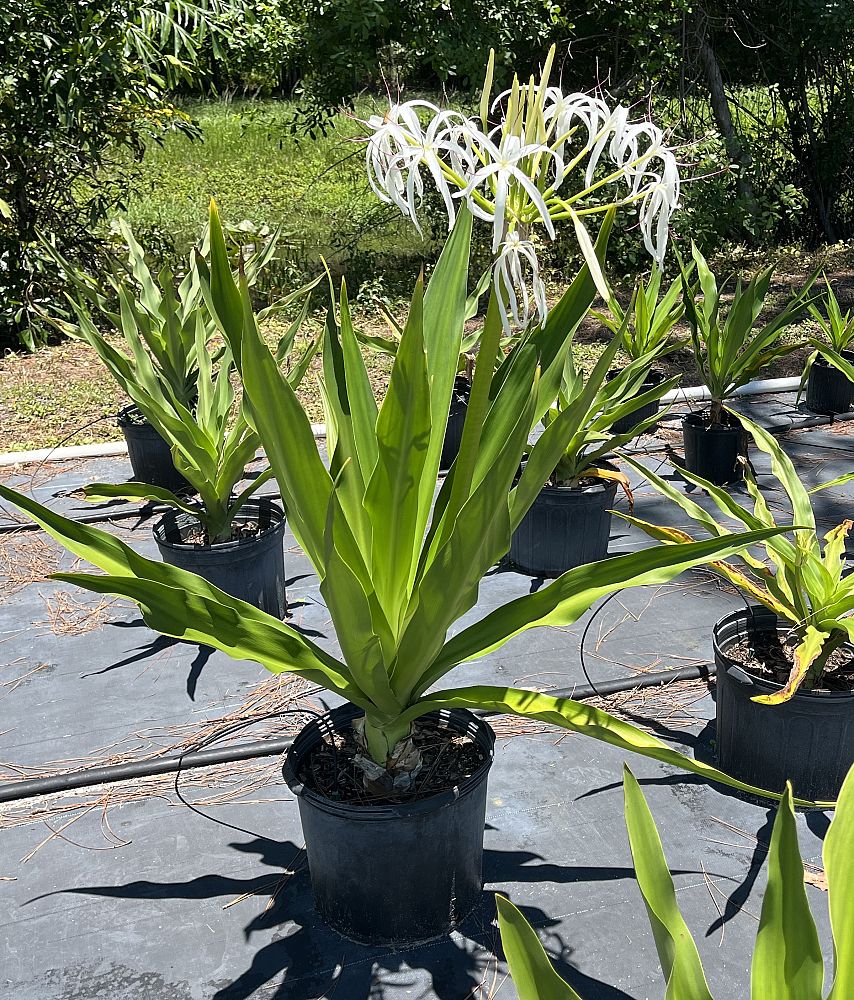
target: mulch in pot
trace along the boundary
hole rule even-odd
[[[785,685],[794,663],[794,653],[799,641],[794,637],[788,638],[778,633],[760,632],[751,639],[744,637],[726,647],[726,655],[750,674],[765,680]],[[839,691],[854,691],[854,649],[843,647],[834,651],[829,658],[818,686],[809,690],[818,692]]]
[[[299,779],[311,790],[333,801],[358,805],[393,805],[415,802],[451,789],[475,773],[488,759],[482,748],[467,736],[453,733],[429,720],[417,720],[413,727],[413,739],[421,754],[422,764],[412,790],[394,795],[373,795],[365,789],[364,773],[354,759],[363,753],[352,728],[336,733],[333,744],[328,736],[308,753],[299,772]]]

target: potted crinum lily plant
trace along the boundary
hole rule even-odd
[[[567,441],[559,460],[516,530],[510,546],[509,561],[518,569],[537,576],[556,576],[574,567],[604,558],[608,550],[611,516],[619,486],[632,503],[629,479],[613,462],[613,452],[657,422],[659,399],[679,383],[679,376],[644,387],[655,352],[637,358],[618,373],[608,375],[625,331],[624,323],[587,377],[576,366],[570,344],[558,398],[542,417],[545,433],[559,420]],[[650,405],[654,409],[644,417],[633,419],[640,406],[645,412]],[[622,433],[614,428],[622,422]]]
[[[716,560],[709,565],[737,588],[751,604],[725,616],[714,626],[713,643],[717,668],[716,721],[719,765],[743,779],[780,791],[789,779],[798,795],[811,798],[834,798],[854,758],[854,727],[850,724],[854,705],[854,576],[845,574],[845,541],[854,523],[848,518],[820,537],[810,495],[854,479],[852,472],[807,491],[792,463],[773,436],[743,415],[737,416],[756,446],[769,457],[773,477],[787,496],[798,528],[792,538],[776,536],[764,542],[766,561],[745,550],[735,562]],[[706,491],[724,518],[748,529],[774,526],[775,519],[748,464],[745,470],[745,486],[753,502],[752,510],[738,503],[727,491],[685,470],[687,481]],[[723,537],[732,529],[662,477],[626,457],[655,487],[713,535]],[[627,517],[655,538],[677,543],[693,540],[686,531]]]
[[[117,420],[126,440],[134,480],[174,492],[189,491],[192,487],[174,464],[169,444],[127,391],[126,375],[133,381],[157,382],[157,392],[176,406],[193,412],[198,398],[199,344],[208,345],[217,328],[203,301],[203,277],[206,273],[207,234],[203,234],[201,250],[192,249],[180,282],[167,265],[154,274],[149,265],[147,249],[138,242],[126,220],[115,221],[116,235],[123,245],[123,258],[97,280],[79,270],[46,243],[46,248],[62,269],[74,294],[67,295],[76,323],[69,322],[52,313],[44,316],[64,334],[83,340],[94,348],[132,402],[120,410]],[[279,233],[274,232],[244,255],[241,245],[241,267],[251,287],[276,253]],[[117,378],[116,367],[107,360],[106,354],[116,354],[113,334],[121,337],[127,360],[120,365],[125,375]],[[265,310],[264,315],[270,315],[288,303],[284,301]],[[202,322],[204,335],[200,341],[198,323]],[[284,347],[289,351],[293,338]]]
[[[90,345],[131,402],[130,408],[169,453],[169,467],[179,479],[169,486],[147,482],[98,483],[87,486],[85,496],[95,502],[124,499],[154,502],[169,508],[154,525],[154,537],[164,559],[199,574],[222,589],[279,617],[285,613],[283,536],[286,518],[280,506],[267,498],[252,497],[273,475],[269,469],[251,477],[246,487],[236,490],[261,445],[257,434],[248,423],[232,382],[235,372],[231,351],[218,334],[214,316],[208,301],[209,272],[205,257],[195,252],[176,296],[171,273],[163,268],[156,283],[147,268],[142,251],[126,229],[133,262],[132,275],[113,282],[121,313],[111,313],[105,296],[84,284],[90,294],[73,303],[77,324],[73,334]],[[300,300],[300,310],[276,346],[276,359],[297,388],[319,348],[319,337],[310,338],[299,354],[292,349],[307,312],[310,285],[282,299],[282,305]],[[101,315],[120,325],[129,355],[119,350],[97,327],[84,299],[100,307]],[[260,265],[256,257],[244,278],[248,288]],[[270,315],[270,308],[258,315],[260,320]]]
[[[648,280],[639,279],[630,302],[625,309],[613,294],[608,303],[609,313],[594,311],[593,315],[614,333],[620,333],[623,353],[633,362],[651,355],[657,361],[682,346],[685,340],[672,337],[672,330],[684,315],[681,278],[676,277],[661,295],[662,268],[655,262]],[[611,427],[615,433],[624,433],[658,412],[660,404],[659,399],[652,399],[614,422]],[[640,387],[640,392],[645,392],[664,381],[664,373],[658,368],[651,366]],[[616,377],[618,371],[612,371],[608,376]]]
[[[537,592],[526,594],[449,636],[453,624],[475,606],[482,577],[509,549],[511,536],[565,450],[569,417],[563,412],[530,448],[527,438],[559,392],[570,336],[593,301],[611,216],[606,217],[594,268],[586,265],[542,323],[530,328],[496,369],[508,288],[496,269],[459,454],[437,497],[434,490],[463,334],[472,218],[467,194],[427,288],[417,283],[385,396],[377,406],[343,295],[327,319],[324,366],[329,465],[320,456],[307,414],[258,331],[245,282],[235,283],[213,211],[211,299],[243,380],[247,418],[261,438],[289,514],[291,528],[316,571],[341,652],[338,656],[306,635],[176,567],[144,559],[108,533],[70,521],[0,484],[0,494],[30,514],[71,551],[100,567],[106,575],[64,574],[62,579],[136,601],[154,629],[309,678],[346,702],[303,730],[286,757],[285,777],[298,798],[316,907],[329,924],[351,938],[372,942],[417,941],[439,936],[466,916],[480,900],[482,839],[493,736],[473,709],[510,712],[542,720],[758,794],[704,763],[680,754],[655,737],[592,706],[505,686],[445,687],[448,673],[535,626],[573,623],[597,598],[618,588],[669,580],[686,568],[728,555],[782,530],[775,527],[680,546],[659,546],[572,570]],[[625,117],[611,114],[583,139],[590,152],[610,139]],[[526,98],[539,122],[543,95],[535,86]],[[422,161],[411,161],[409,185],[416,188]],[[513,217],[526,208],[513,198],[503,203]]]
[[[800,390],[806,385],[806,406],[815,412],[832,414],[849,412],[854,398],[854,311],[850,308],[843,313],[842,308],[830,282],[825,275],[826,292],[823,298],[823,310],[819,310],[814,302],[810,307],[810,314],[819,327],[819,335],[809,337],[808,342],[813,349],[805,364]]]
[[[721,485],[742,479],[744,465],[738,459],[746,454],[747,440],[739,423],[724,405],[742,388],[766,368],[802,346],[796,339],[783,340],[782,333],[806,314],[813,300],[808,295],[818,272],[813,273],[799,291],[790,295],[780,311],[761,322],[774,271],[773,265],[753,275],[747,284],[737,281],[729,304],[725,305],[725,293],[731,277],[719,283],[699,249],[692,244],[693,265],[680,264],[685,313],[690,329],[695,364],[711,400],[707,411],[689,413],[682,421],[685,463],[688,471]],[[696,281],[692,277],[696,264]]]

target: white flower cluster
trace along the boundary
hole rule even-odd
[[[531,230],[541,224],[548,239],[555,239],[555,221],[571,219],[581,248],[601,295],[610,297],[582,217],[606,211],[611,206],[638,204],[641,231],[647,251],[660,264],[666,251],[670,219],[679,199],[678,165],[659,128],[647,121],[629,122],[628,109],[619,105],[611,110],[602,99],[579,93],[565,95],[557,86],[527,94],[528,122],[521,121],[518,113],[487,132],[479,120],[437,107],[426,100],[393,105],[385,115],[368,119],[367,166],[371,187],[381,200],[396,205],[421,232],[417,211],[424,192],[424,171],[442,196],[451,229],[456,216],[456,199],[464,201],[474,216],[492,223],[496,278],[501,280],[510,307],[501,314],[507,329],[511,317],[518,326],[526,326],[535,310],[540,322],[546,318],[545,296]],[[581,178],[581,190],[568,190],[571,178]],[[493,102],[493,111],[512,93],[508,91]],[[526,273],[534,290],[530,296],[523,278]],[[596,171],[600,163],[607,166],[597,180]]]

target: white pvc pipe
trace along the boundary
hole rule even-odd
[[[0,467],[6,467],[51,461],[66,461],[78,459],[119,456],[127,454],[127,445],[125,441],[112,441],[91,444],[5,453],[0,455]],[[312,430],[316,439],[326,439],[325,424],[312,424]]]
[[[104,442],[94,444],[0,454],[0,467],[4,467],[49,461],[65,461],[77,459],[116,456],[127,454],[126,442]],[[746,396],[796,391],[800,384],[800,377],[754,380],[736,390],[735,395]],[[662,403],[697,401],[709,401],[711,397],[706,386],[697,386],[673,389],[662,398]],[[325,439],[326,433],[325,424],[312,424],[312,430],[316,439]]]
[[[798,389],[801,381],[800,377],[787,377],[752,381],[735,390],[734,396],[746,396],[794,391]],[[662,398],[663,403],[687,401],[711,401],[711,394],[706,386],[678,387],[665,394]]]
[[[103,442],[84,445],[23,451],[0,454],[0,467],[37,463],[48,461],[61,461],[85,458],[91,458],[123,455],[127,453],[127,444],[123,442]]]

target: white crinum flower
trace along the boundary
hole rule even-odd
[[[529,240],[522,239],[518,232],[510,232],[501,248],[493,269],[496,285],[503,294],[499,294],[497,301],[503,328],[509,332],[513,323],[520,328],[526,328],[532,320],[535,309],[539,323],[544,323],[547,313],[545,286],[539,275],[539,266],[534,244]],[[531,286],[530,294],[528,287],[529,281]]]
[[[493,102],[493,110],[506,101],[505,118],[487,134],[480,120],[441,110],[424,100],[393,106],[384,117],[374,116],[367,123],[373,132],[368,141],[367,160],[370,184],[381,200],[395,204],[419,227],[415,209],[423,193],[423,165],[443,198],[450,228],[455,218],[454,198],[464,199],[474,216],[492,223],[496,272],[508,275],[508,288],[522,288],[510,274],[518,275],[525,261],[538,276],[534,244],[522,238],[540,225],[549,239],[555,239],[555,221],[569,219],[599,292],[606,300],[611,296],[584,220],[613,206],[638,205],[641,232],[648,252],[660,264],[666,250],[670,218],[680,198],[677,162],[660,129],[648,121],[630,122],[628,109],[620,104],[611,110],[603,99],[579,93],[564,95],[559,87],[516,84]],[[505,311],[505,324],[531,313],[523,298]],[[433,117],[423,126],[419,115],[427,111]]]
[[[503,241],[507,226],[508,204],[513,183],[524,192],[551,239],[555,239],[555,231],[545,200],[534,179],[522,170],[519,164],[527,158],[539,157],[557,162],[556,170],[562,175],[563,165],[557,153],[540,143],[524,143],[520,137],[511,133],[502,134],[498,144],[475,128],[467,133],[475,146],[478,158],[482,164],[472,175],[467,185],[457,196],[466,199],[473,214],[493,223],[493,253],[497,253]],[[491,205],[486,207],[471,195],[483,185],[491,189]]]
[[[385,117],[372,116],[367,123],[375,131],[368,141],[367,160],[369,181],[373,191],[383,201],[397,205],[421,233],[416,208],[423,195],[423,182],[420,172],[421,166],[426,166],[445,203],[450,230],[455,218],[455,208],[449,184],[443,172],[440,154],[448,154],[458,167],[473,169],[472,153],[464,146],[460,147],[456,141],[457,127],[464,117],[457,112],[442,110],[428,101],[411,101],[391,108]],[[435,114],[424,129],[419,117],[419,109],[427,109]]]

